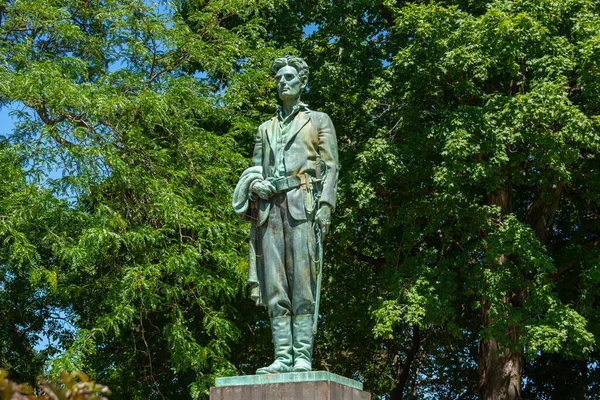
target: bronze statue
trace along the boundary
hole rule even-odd
[[[278,93],[282,103],[275,116],[261,125],[258,130],[251,167],[244,171],[234,193],[233,206],[239,215],[252,221],[250,244],[249,281],[252,287],[251,297],[259,304],[266,305],[270,316],[275,352],[275,360],[271,365],[257,369],[257,374],[311,371],[314,334],[316,329],[322,258],[322,240],[328,232],[335,204],[338,175],[338,154],[335,130],[331,120],[327,114],[311,110],[299,99],[307,84],[309,72],[308,66],[301,58],[287,56],[275,60],[273,64]]]

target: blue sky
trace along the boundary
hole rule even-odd
[[[0,110],[0,135],[7,137],[13,133],[14,127],[14,121],[9,115],[10,110],[11,110],[10,106],[4,105]]]

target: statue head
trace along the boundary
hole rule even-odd
[[[288,55],[282,58],[277,58],[273,63],[271,68],[275,75],[277,88],[280,98],[284,101],[298,99],[308,82],[309,70],[308,66],[304,60],[298,57]]]

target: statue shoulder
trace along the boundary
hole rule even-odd
[[[312,116],[313,121],[318,125],[321,127],[327,125],[332,125],[332,123],[331,119],[328,114],[324,112],[316,111],[311,110]]]
[[[273,117],[264,122],[259,126],[259,130],[265,130],[271,125],[273,121],[276,117],[276,116]]]

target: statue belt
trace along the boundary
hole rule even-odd
[[[277,194],[282,193],[308,184],[317,183],[321,180],[316,179],[309,174],[298,174],[300,175],[295,175],[277,178],[268,178],[269,182],[275,187]]]

